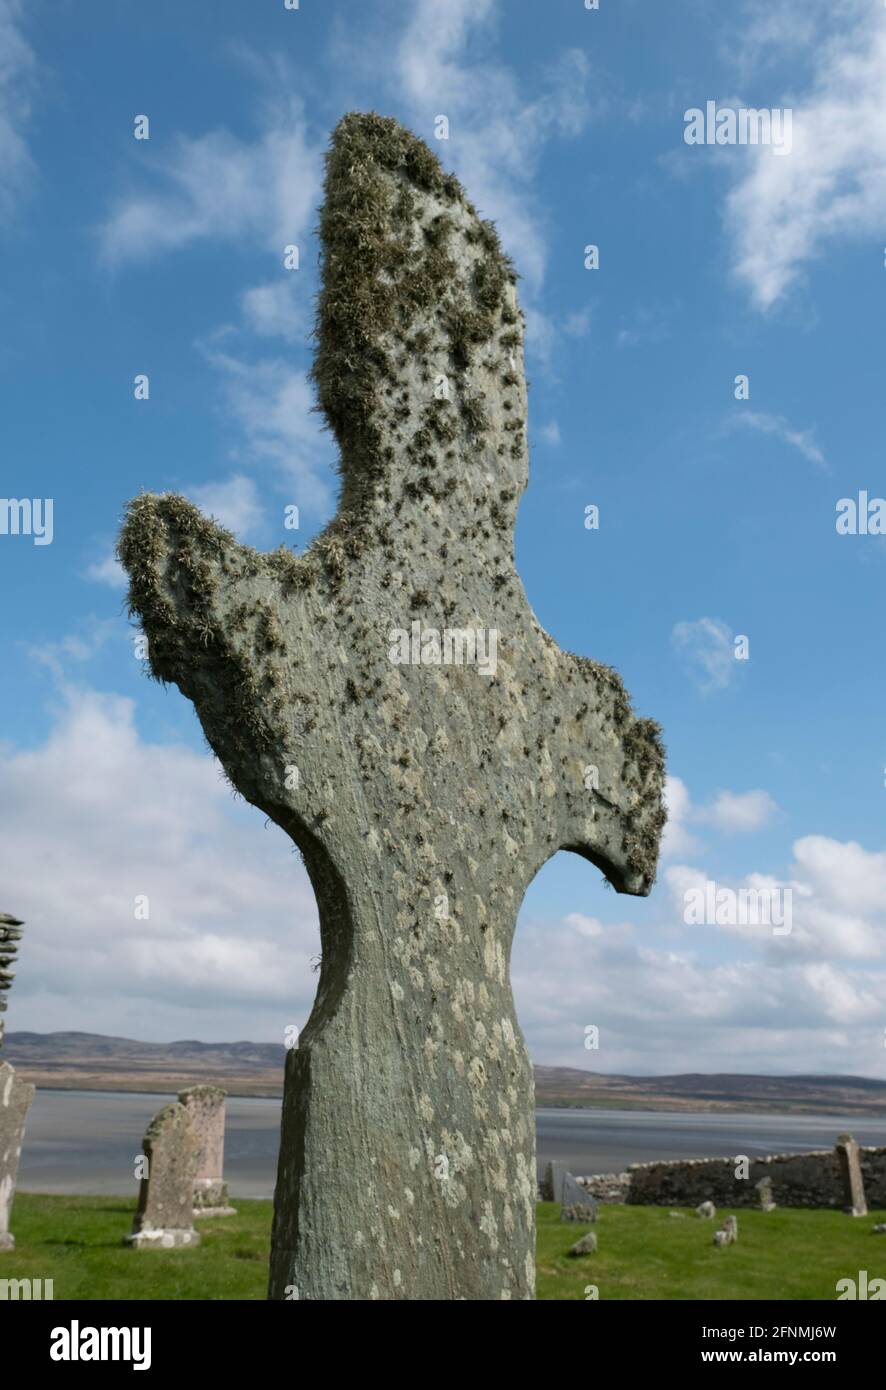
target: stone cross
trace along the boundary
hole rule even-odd
[[[179,1102],[173,1102],[162,1109],[151,1121],[143,1141],[143,1153],[147,1161],[147,1172],[141,1177],[138,1204],[132,1232],[124,1242],[136,1248],[168,1248],[199,1245],[200,1238],[192,1223],[194,1192],[199,1144],[189,1109]]]
[[[320,230],[324,264],[314,374],[320,404],[340,447],[341,492],[337,517],[303,554],[249,550],[179,496],[143,494],[130,503],[118,550],[130,578],[129,603],[148,639],[152,673],[193,700],[207,739],[236,789],[291,836],[302,853],[318,901],[323,961],[313,1012],[287,1059],[269,1293],[273,1298],[488,1299],[533,1297],[536,1180],[532,1071],[515,1013],[509,976],[511,941],[525,890],[543,864],[561,848],[586,857],[620,892],[647,895],[654,879],[663,812],[663,753],[656,723],[636,718],[615,670],[561,650],[535,618],[515,569],[513,529],[528,470],[522,319],[512,269],[495,233],[425,145],[390,118],[351,113],[338,124],[329,151]]]
[[[223,1180],[226,1091],[222,1088],[211,1085],[200,1085],[180,1091],[178,1100],[189,1111],[197,1142],[197,1155],[193,1199],[194,1217],[235,1215],[235,1209],[228,1204],[227,1186]]]
[[[860,1162],[859,1146],[850,1134],[846,1133],[837,1137],[836,1152],[842,1177],[844,1194],[844,1211],[854,1216],[866,1216],[868,1211]]]
[[[14,1249],[14,1237],[9,1228],[27,1114],[35,1092],[35,1086],[23,1081],[10,1064],[3,1061],[0,1065],[0,1252]],[[0,913],[0,1015],[7,1009],[6,997],[15,973],[11,968],[15,961],[23,923],[10,914]],[[0,1016],[0,1048],[4,1037],[4,1021]]]

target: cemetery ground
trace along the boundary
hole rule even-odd
[[[723,1208],[716,1221],[701,1220],[688,1208],[675,1218],[666,1207],[602,1205],[595,1226],[561,1223],[556,1203],[540,1203],[538,1208],[537,1297],[541,1300],[584,1300],[589,1283],[598,1286],[600,1300],[836,1299],[836,1281],[866,1269],[870,1278],[886,1276],[886,1237],[871,1236],[872,1225],[886,1220],[884,1210],[856,1219],[837,1211],[778,1208],[772,1212],[738,1209],[739,1243],[719,1250],[712,1243],[713,1229],[731,1209]],[[235,1199],[236,1217],[200,1220],[201,1245],[195,1249],[137,1251],[125,1248],[122,1241],[131,1229],[135,1203],[119,1197],[54,1196],[18,1193],[14,1205],[15,1251],[1,1257],[0,1278],[54,1279],[54,1299],[264,1300],[267,1290],[272,1202]],[[569,1247],[589,1230],[597,1231],[598,1252],[576,1259],[568,1257]]]

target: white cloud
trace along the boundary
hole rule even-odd
[[[214,759],[177,744],[143,742],[135,727],[131,700],[68,688],[64,708],[44,746],[26,752],[0,750],[0,835],[4,848],[4,902],[27,922],[10,1024],[19,1029],[78,1028],[148,1038],[194,1037],[282,1039],[285,1024],[305,1022],[317,984],[310,962],[319,949],[316,910],[311,888],[287,838],[252,809],[237,806]],[[135,919],[135,898],[149,898],[149,920]]]
[[[802,26],[804,6],[783,7],[774,33],[790,36],[789,49],[794,49],[803,34],[810,45],[814,69],[809,88],[772,105],[789,105],[793,111],[793,152],[779,157],[766,147],[741,149],[743,172],[726,200],[725,219],[734,244],[734,268],[759,310],[769,310],[796,284],[804,268],[848,241],[874,237],[879,248],[886,215],[886,124],[883,120],[883,92],[886,85],[886,14],[866,0],[844,0],[841,4],[822,6],[814,27]],[[790,27],[795,17],[802,27]]]
[[[112,588],[123,589],[128,585],[127,577],[112,548],[108,546],[99,559],[89,564],[84,575],[89,580],[105,584]]]
[[[698,842],[688,829],[686,824],[692,812],[690,795],[685,783],[678,776],[668,775],[665,782],[664,799],[667,812],[667,819],[661,845],[661,855],[663,859],[692,854],[698,849]]]
[[[496,220],[506,250],[513,256],[531,297],[540,290],[547,253],[543,218],[537,214],[537,200],[531,196],[531,184],[546,142],[559,135],[573,136],[583,131],[593,111],[603,105],[590,99],[590,65],[582,49],[564,51],[554,66],[542,74],[543,91],[528,97],[511,70],[479,55],[493,21],[501,16],[501,8],[492,0],[417,0],[394,53],[394,80],[407,104],[414,129],[433,144],[433,118],[442,113],[450,120],[450,140],[438,147],[445,164],[453,164],[482,215]]]
[[[316,987],[317,915],[307,877],[283,833],[231,798],[215,760],[184,745],[140,739],[129,699],[68,688],[63,709],[44,745],[27,751],[0,749],[0,840],[5,848],[4,905],[28,922],[9,1023],[15,1029],[81,1029],[166,1040],[176,1037],[279,1039],[288,1024],[304,1025]],[[680,929],[688,944],[663,943],[629,922],[610,923],[577,911],[554,923],[522,921],[515,942],[512,974],[520,1020],[536,1060],[613,1071],[669,1072],[682,1070],[839,1071],[886,1076],[882,1039],[886,977],[869,972],[862,952],[885,954],[886,854],[814,836],[795,844],[795,931],[779,941],[779,960],[770,957],[771,939],[716,929]],[[701,953],[714,930],[719,938],[753,954],[744,959],[706,961]],[[704,878],[702,871],[677,865],[666,879],[673,890]],[[864,922],[868,941],[838,932],[837,921],[853,915]],[[588,1024],[600,1029],[600,1050],[590,1055],[583,1048]],[[149,900],[149,920],[135,919],[135,899],[144,894]]]
[[[203,512],[231,531],[241,540],[261,523],[263,516],[254,481],[242,475],[235,474],[226,480],[197,485],[185,489],[186,493]]]
[[[810,883],[812,890],[845,912],[854,914],[886,913],[886,853],[867,851],[855,841],[841,842],[819,835],[810,835],[795,841],[794,850],[798,875]]]
[[[679,921],[691,932],[715,933],[740,938],[781,953],[777,960],[784,964],[784,942],[789,939],[792,945],[796,940],[797,909],[809,892],[804,885],[768,874],[751,872],[738,879],[713,875],[697,867],[679,864],[667,868],[664,876]],[[706,888],[709,883],[713,883],[715,894],[726,890],[735,895],[730,903],[732,920],[684,921],[688,908],[692,917],[701,910]],[[754,894],[753,900],[745,899],[745,907],[741,909],[739,897],[741,893]],[[690,892],[704,895],[699,902],[686,901]],[[724,901],[718,904],[715,897],[714,912],[723,911],[728,904]],[[773,928],[784,929],[777,934]]]
[[[30,116],[31,106],[30,100],[36,73],[36,61],[34,53],[24,36],[19,24],[22,14],[21,0],[0,0],[0,218],[7,219],[13,212],[18,198],[33,174],[33,163],[24,134]]]
[[[586,937],[596,937],[602,935],[604,931],[604,926],[599,920],[579,913],[570,913],[564,918],[564,922],[571,927],[580,935]]]
[[[876,1019],[882,1006],[876,984],[872,988],[860,978],[857,982],[825,961],[804,967],[802,977],[809,990],[820,1000],[822,1009],[826,1016],[842,1028]]]
[[[804,964],[813,959],[823,962],[870,960],[886,958],[886,852],[868,851],[854,841],[842,842],[823,836],[804,836],[793,843],[793,859],[784,876],[750,872],[734,882],[685,864],[671,865],[663,876],[681,921],[686,890],[702,888],[710,878],[723,887],[791,890],[791,932],[775,939],[769,925],[752,923],[711,926],[701,929],[754,940],[770,949],[772,962],[783,968],[791,961]],[[775,900],[780,918],[780,898]]]
[[[739,408],[728,417],[729,428],[745,427],[775,437],[795,448],[809,461],[820,467],[826,467],[825,457],[815,439],[814,430],[797,430],[782,416]]]
[[[672,641],[675,649],[684,654],[700,690],[704,693],[725,689],[735,677],[738,664],[735,657],[734,635],[726,624],[720,619],[704,617],[695,621],[684,621],[676,623],[672,632]]]
[[[587,306],[568,314],[562,323],[561,330],[566,336],[573,338],[585,337],[590,330],[592,321],[592,309]]]
[[[306,338],[307,330],[303,308],[299,300],[296,282],[298,271],[286,272],[286,277],[246,290],[241,297],[241,306],[245,322],[249,329],[260,337],[280,337],[290,343]]]
[[[538,432],[539,437],[550,447],[555,447],[560,445],[562,441],[559,425],[556,420],[552,420],[540,428]]]
[[[177,250],[201,240],[245,242],[274,253],[282,276],[295,273],[282,268],[283,248],[305,237],[319,197],[321,165],[319,148],[310,142],[300,104],[294,101],[269,111],[267,128],[254,141],[242,140],[223,129],[197,137],[177,136],[151,166],[157,187],[119,198],[99,231],[101,255],[109,266],[149,259],[161,253]]]
[[[57,641],[28,644],[28,655],[48,669],[58,680],[63,682],[66,668],[73,662],[81,665],[92,660],[121,629],[117,619],[101,619],[91,618],[81,623],[78,631],[67,634]]]
[[[710,806],[701,809],[698,814],[701,820],[710,822],[718,829],[732,833],[744,833],[756,831],[766,825],[778,811],[776,803],[766,791],[757,789],[743,793],[720,791]]]
[[[868,975],[863,968],[788,957],[775,969],[762,942],[732,937],[746,959],[707,960],[696,950],[649,944],[647,933],[604,923],[601,931],[577,932],[573,913],[559,923],[522,920],[513,944],[512,977],[519,1020],[536,1061],[612,1073],[654,1074],[704,1071],[778,1073],[841,1072],[886,1078],[886,1056],[882,1044],[882,1020],[886,1011],[886,974]],[[585,1051],[585,1027],[599,1028],[599,1050]]]
[[[670,773],[666,778],[664,793],[667,820],[661,846],[662,860],[696,857],[703,846],[689,827],[696,825],[706,825],[726,834],[750,833],[759,830],[769,823],[780,809],[768,792],[760,789],[739,793],[728,790],[720,791],[709,804],[699,806],[693,803],[685,781]]]
[[[307,375],[279,359],[265,359],[250,363],[216,348],[206,347],[204,351],[210,363],[219,370],[223,379],[226,407],[243,432],[244,444],[231,450],[234,461],[251,467],[261,463],[270,463],[277,469],[280,484],[294,492],[288,500],[306,509],[321,510],[329,504],[329,467],[334,454],[328,438],[322,431],[318,416],[312,412],[314,397]]]

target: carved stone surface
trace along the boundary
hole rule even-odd
[[[560,1220],[585,1223],[597,1221],[597,1205],[593,1197],[582,1187],[571,1173],[561,1164],[549,1162],[541,1186],[542,1200],[558,1202],[561,1208]]]
[[[192,1224],[193,1197],[199,1145],[190,1113],[184,1105],[174,1102],[163,1109],[152,1119],[143,1142],[143,1151],[148,1163],[148,1173],[141,1179],[138,1206],[131,1235],[127,1237],[127,1243],[137,1248],[169,1248],[199,1244],[199,1236]]]
[[[212,1085],[199,1085],[180,1091],[178,1099],[190,1112],[197,1142],[197,1154],[193,1204],[195,1217],[235,1215],[235,1209],[228,1204],[227,1186],[223,1179],[226,1090]]]
[[[421,1299],[525,1298],[533,1296],[536,1177],[532,1069],[515,1015],[508,968],[513,930],[526,888],[543,864],[561,848],[583,855],[620,891],[646,895],[653,881],[662,826],[663,756],[657,724],[635,718],[616,671],[562,650],[536,620],[514,567],[513,527],[528,473],[522,322],[513,272],[495,234],[425,145],[388,118],[351,114],[334,131],[320,227],[324,270],[314,374],[322,407],[340,445],[342,486],[338,515],[303,555],[251,551],[177,495],[142,495],[131,503],[118,550],[130,579],[129,601],[148,638],[152,671],[193,699],[208,741],[241,794],[288,832],[301,849],[319,904],[323,966],[313,1012],[287,1062],[270,1277],[271,1297]]]

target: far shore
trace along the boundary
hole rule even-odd
[[[602,1110],[642,1113],[735,1114],[832,1116],[836,1118],[883,1119],[886,1113],[882,1107],[848,1103],[796,1102],[782,1098],[767,1102],[757,1098],[742,1100],[706,1100],[695,1096],[677,1097],[619,1097],[610,1093],[580,1098],[549,1096],[536,1090],[536,1110],[585,1111]],[[79,1092],[114,1094],[177,1095],[179,1091],[195,1084],[215,1084],[223,1088],[231,1098],[282,1100],[282,1081],[272,1078],[240,1077],[193,1072],[114,1075],[67,1070],[63,1074],[19,1066],[18,1073],[42,1091]]]

